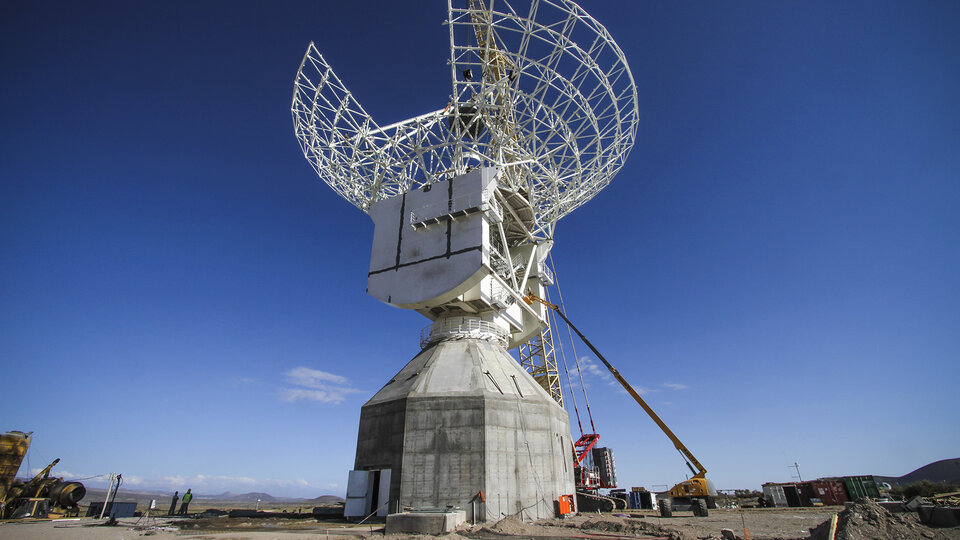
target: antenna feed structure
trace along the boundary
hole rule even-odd
[[[346,200],[371,216],[375,225],[367,292],[390,305],[415,310],[433,320],[451,317],[477,317],[505,331],[510,348],[523,343],[538,332],[544,321],[545,307],[522,302],[527,289],[540,296],[553,279],[545,263],[557,221],[596,195],[621,169],[635,141],[639,114],[635,83],[623,53],[604,27],[571,0],[448,0],[450,101],[437,110],[382,127],[365,110],[311,42],[296,77],[291,108],[296,135],[304,155],[321,179]]]

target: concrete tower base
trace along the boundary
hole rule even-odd
[[[464,510],[468,521],[494,521],[513,513],[526,520],[553,517],[558,496],[574,493],[569,416],[495,340],[468,337],[434,343],[426,347],[362,407],[355,466],[356,470],[390,470],[388,511],[456,507]]]

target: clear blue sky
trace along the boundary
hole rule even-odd
[[[0,8],[0,359],[3,384],[0,430],[35,431],[31,467],[62,457],[60,473],[85,477],[117,470],[134,486],[207,492],[263,490],[278,495],[341,494],[354,457],[359,407],[416,353],[423,317],[383,305],[364,294],[372,223],[319,180],[298,151],[289,111],[293,78],[308,42],[313,40],[368,110],[382,125],[445,106],[449,91],[445,2],[40,2],[6,1]],[[624,169],[598,197],[559,222],[554,253],[570,317],[644,394],[705,465],[720,488],[758,488],[763,481],[789,481],[795,460],[804,478],[851,474],[900,475],[933,460],[960,456],[956,411],[960,333],[960,2],[584,2],[584,7],[615,35],[633,68],[642,107],[638,141]],[[686,469],[669,443],[637,406],[600,376],[588,375],[590,397],[602,443],[614,448],[622,485],[658,487],[681,480]]]

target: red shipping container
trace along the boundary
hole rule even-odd
[[[824,505],[831,506],[839,506],[849,500],[846,493],[846,489],[841,481],[833,480],[821,480],[810,481],[813,488],[815,496],[821,499]]]
[[[819,498],[819,493],[811,484],[811,482],[802,482],[796,484],[798,494],[800,498],[802,507],[810,507],[814,505],[811,499],[815,499]]]

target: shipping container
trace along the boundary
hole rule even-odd
[[[643,487],[632,487],[629,495],[631,507],[629,508],[638,509],[657,509],[657,500],[655,494],[647,490]]]
[[[764,498],[769,506],[782,507],[787,507],[788,505],[786,497],[784,493],[783,487],[781,484],[769,483],[762,486]]]
[[[848,476],[840,478],[846,488],[849,500],[855,501],[859,499],[868,498],[880,498],[879,490],[872,474],[864,476]]]
[[[803,506],[796,485],[791,484],[789,485],[784,485],[782,486],[785,497],[787,501],[787,506],[792,507],[799,507]]]
[[[815,493],[815,496],[820,499],[823,504],[827,506],[839,506],[848,500],[846,489],[842,481],[831,479],[818,479],[810,483]]]
[[[818,506],[822,505],[822,502],[809,482],[800,482],[796,484],[801,506],[807,507]]]

